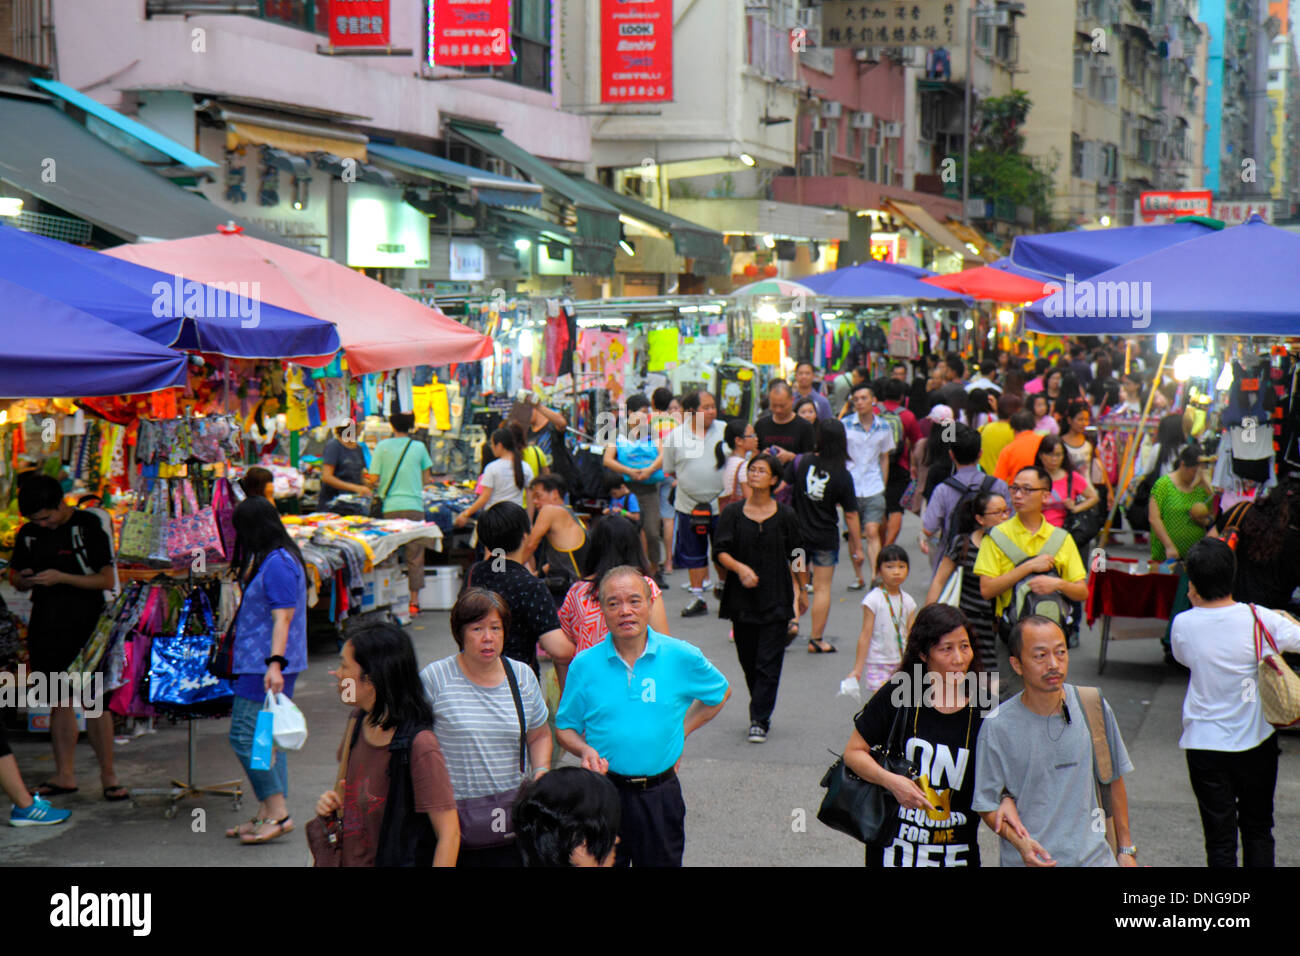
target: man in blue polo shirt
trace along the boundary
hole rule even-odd
[[[574,657],[556,718],[557,738],[564,748],[582,759],[583,768],[606,774],[619,790],[622,813],[616,866],[682,866],[685,807],[676,771],[684,749],[685,737],[715,717],[731,693],[726,678],[695,646],[649,629],[651,597],[641,570],[622,565],[607,572],[599,584],[599,597],[609,631],[603,642]]]

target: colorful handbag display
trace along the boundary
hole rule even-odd
[[[151,703],[187,707],[232,697],[234,691],[229,683],[208,673],[207,664],[214,631],[210,605],[205,594],[199,589],[184,598],[178,618],[176,633],[153,639],[149,675],[149,699]]]
[[[168,553],[173,565],[180,567],[190,566],[200,552],[206,561],[219,562],[226,559],[218,524],[212,505],[199,506],[193,483],[186,478],[176,482],[173,492],[176,508],[170,523],[168,537]]]

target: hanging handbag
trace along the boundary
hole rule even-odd
[[[212,499],[212,507],[220,536],[222,553],[225,560],[234,560],[235,532],[233,521],[234,499],[229,479],[220,477],[214,480]]]
[[[314,867],[327,868],[341,867],[343,819],[337,810],[324,817],[317,815],[306,826],[306,836]],[[349,757],[359,715],[354,715],[347,725],[345,732],[342,751],[333,790],[342,800]]]
[[[372,496],[369,513],[371,518],[382,518],[384,508],[383,503],[400,471],[405,455],[415,440],[410,438],[400,455],[393,473],[386,485],[382,496]]]
[[[118,557],[125,561],[144,563],[148,561],[152,545],[156,535],[156,526],[161,520],[155,510],[155,497],[152,493],[139,499],[137,510],[130,512],[125,516],[119,537],[117,552]]]
[[[184,513],[174,520],[177,526],[177,536],[183,548],[183,554],[173,558],[174,564],[178,559],[181,566],[191,565],[198,552],[202,554],[205,561],[220,562],[225,558],[220,532],[212,504],[200,506],[191,479],[183,479],[178,484],[183,497]]]
[[[958,608],[960,604],[965,568],[960,565],[956,565],[947,580],[936,602]]]
[[[155,480],[154,486],[151,492],[151,505],[154,518],[151,524],[151,538],[147,561],[151,565],[162,567],[170,564],[167,546],[171,514],[171,509],[166,479],[159,478]]]
[[[471,798],[456,800],[460,829],[461,847],[467,849],[481,849],[509,844],[515,840],[512,810],[520,792],[518,787],[507,791]],[[519,727],[519,771],[522,777],[526,772],[526,719],[517,679],[509,659],[501,657],[515,706]]]
[[[217,678],[209,673],[206,666],[213,638],[211,610],[203,590],[197,589],[185,597],[179,614],[176,633],[153,639],[149,672],[149,699],[151,703],[185,707],[233,697],[233,690],[228,682]],[[191,633],[195,628],[186,626],[191,622],[195,603],[199,607],[203,620],[198,633]]]
[[[898,816],[899,802],[887,788],[864,780],[851,770],[840,756],[824,775],[820,783],[827,793],[817,813],[818,820],[833,829],[846,834],[866,844],[877,844]],[[903,756],[904,743],[899,730],[905,730],[905,709],[897,709],[886,744],[871,746],[870,756],[887,771],[916,779],[920,771]]]
[[[240,602],[226,629],[213,640],[207,659],[207,671],[216,678],[230,680],[235,678],[234,667],[236,628],[239,612],[242,607],[242,590]]]
[[[1300,678],[1293,672],[1280,653],[1271,634],[1260,619],[1255,605],[1251,603],[1250,607],[1254,622],[1254,640],[1257,663],[1257,676],[1258,694],[1266,720],[1276,727],[1288,727],[1300,721]]]

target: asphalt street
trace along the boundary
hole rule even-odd
[[[709,616],[683,620],[686,574],[674,573],[666,600],[672,635],[698,645],[732,681],[733,697],[717,718],[688,739],[681,775],[687,808],[687,866],[852,866],[862,864],[861,845],[820,825],[814,814],[823,794],[818,781],[846,740],[859,703],[836,692],[851,665],[863,594],[844,589],[853,579],[845,548],[836,576],[827,633],[841,649],[834,655],[807,654],[808,617],[803,618],[803,638],[789,647],[770,736],[764,745],[747,743],[747,695],[726,622],[716,618],[717,601],[709,598]],[[166,798],[140,796],[135,803],[101,800],[93,755],[83,738],[77,755],[80,792],[54,801],[74,811],[69,824],[53,828],[0,829],[0,860],[9,865],[220,865],[302,866],[310,862],[303,831],[319,794],[331,784],[346,713],[327,674],[336,654],[330,641],[316,643],[295,698],[308,720],[311,736],[304,750],[291,756],[289,805],[298,831],[272,844],[251,848],[223,838],[222,830],[248,817],[255,805],[250,792],[239,811],[228,798],[209,795],[183,801],[175,817],[165,818]],[[1201,828],[1178,740],[1186,672],[1164,665],[1158,639],[1163,621],[1117,622],[1115,632],[1136,638],[1113,643],[1104,675],[1097,677],[1097,629],[1086,629],[1071,659],[1070,682],[1100,686],[1114,710],[1136,769],[1127,779],[1133,832],[1143,865],[1204,866]],[[186,727],[163,723],[156,734],[131,740],[117,749],[118,773],[129,787],[163,787],[186,774]],[[1275,812],[1278,865],[1300,865],[1300,736],[1284,734]],[[226,741],[228,720],[197,722],[196,784],[238,779],[241,770]],[[454,652],[446,612],[425,612],[409,628],[421,664]],[[21,733],[10,736],[26,781],[34,786],[54,769],[46,737]],[[900,539],[912,555],[914,570],[905,587],[919,602],[928,586],[927,565],[916,546],[916,519],[909,515]],[[995,842],[985,827],[980,829],[985,865],[997,865]]]

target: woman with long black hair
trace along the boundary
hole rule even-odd
[[[301,552],[285,530],[275,506],[265,498],[248,498],[236,507],[233,514],[235,537],[232,569],[243,586],[243,596],[234,624],[234,697],[228,741],[245,769],[260,803],[256,817],[225,832],[245,844],[263,844],[293,830],[294,826],[286,805],[288,783],[287,756],[281,748],[275,748],[272,768],[264,771],[251,768],[254,728],[268,692],[292,698],[297,675],[307,668],[306,627],[306,579]]]
[[[854,481],[847,468],[848,457],[847,442],[844,424],[836,419],[820,419],[815,426],[815,453],[800,456],[786,466],[783,480],[792,487],[792,505],[807,549],[813,584],[812,631],[809,641],[809,653],[833,653],[837,648],[822,638],[829,609],[834,570],[839,558],[839,521],[837,506],[842,508],[850,537],[850,553],[853,561],[861,562],[863,557]]]
[[[523,508],[528,507],[525,498],[526,490],[534,477],[533,468],[522,458],[522,449],[518,433],[510,428],[502,427],[492,433],[490,444],[494,459],[486,465],[480,476],[478,486],[478,498],[452,520],[455,527],[463,527],[474,514],[502,502],[511,502]]]
[[[1300,562],[1288,558],[1300,553],[1300,479],[1290,475],[1257,501],[1241,501],[1220,515],[1210,535],[1226,540],[1236,553],[1236,571],[1231,595],[1239,602],[1255,604],[1275,610],[1295,612],[1292,595],[1300,581]]]
[[[338,668],[330,673],[337,679],[342,700],[358,707],[349,721],[339,748],[339,757],[348,752],[341,792],[332,788],[321,795],[315,808],[319,817],[342,811],[341,866],[367,866],[451,867],[456,865],[460,836],[455,798],[445,759],[433,730],[433,710],[421,684],[414,651],[408,635],[394,623],[380,622],[354,630],[342,648]]]
[[[971,809],[975,786],[975,747],[986,712],[997,700],[985,683],[983,664],[970,641],[968,621],[959,609],[942,603],[922,607],[912,625],[898,673],[876,692],[854,719],[854,730],[843,752],[846,766],[864,780],[887,788],[899,802],[897,819],[889,824],[877,843],[867,845],[865,860],[867,867],[980,866],[978,828],[980,816]],[[871,756],[870,747],[891,744],[893,749],[902,748],[902,755],[915,762],[917,778],[887,771]],[[1005,802],[998,825],[1024,829]]]

